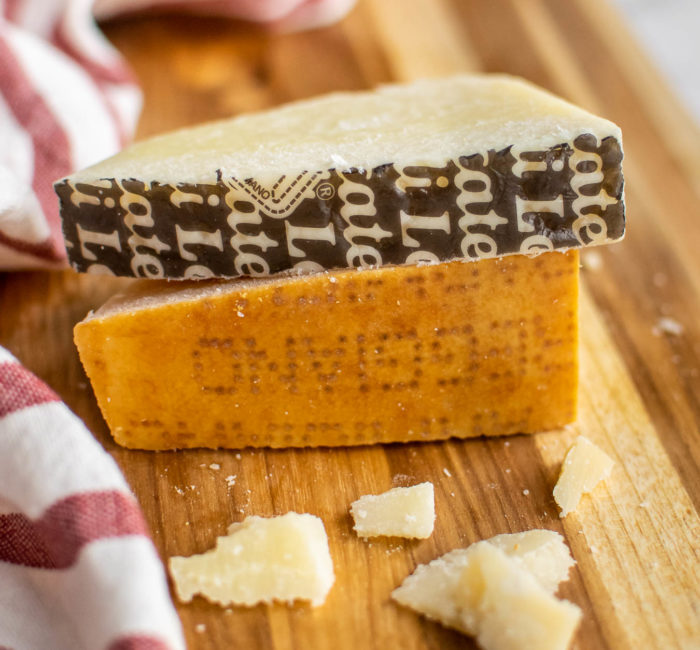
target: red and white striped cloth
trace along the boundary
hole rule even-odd
[[[170,598],[163,566],[148,533],[140,508],[113,459],[105,452],[77,417],[61,402],[58,396],[0,347],[0,650],[180,650],[185,648],[180,624]]]
[[[132,137],[141,104],[140,90],[125,63],[100,32],[94,19],[105,19],[121,13],[160,8],[230,16],[269,24],[279,30],[294,30],[325,25],[342,17],[353,5],[356,0],[0,0],[0,269],[41,268],[60,268],[66,264],[55,197],[51,188],[54,180],[115,153]]]

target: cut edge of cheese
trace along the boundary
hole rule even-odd
[[[433,531],[435,518],[434,488],[432,482],[425,482],[409,487],[397,487],[377,495],[364,495],[350,505],[350,513],[354,521],[354,529],[360,537],[366,538],[381,536],[388,536],[423,539],[430,537]]]
[[[608,478],[614,465],[614,461],[602,450],[584,436],[579,436],[568,451],[562,465],[561,472],[553,491],[554,498],[561,510],[560,517],[564,517],[576,509],[583,495],[591,492],[602,481]]]
[[[249,606],[276,601],[291,603],[296,600],[307,600],[315,607],[323,604],[335,578],[326,532],[321,519],[313,515],[289,512],[284,515],[269,517],[248,516],[241,522],[231,524],[227,535],[218,537],[214,548],[201,554],[186,557],[174,556],[169,559],[169,568],[178,598],[188,603],[197,594],[223,606],[232,604]]]

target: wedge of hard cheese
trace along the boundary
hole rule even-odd
[[[624,220],[621,134],[618,127],[518,79],[502,76],[462,76],[381,87],[372,92],[340,93],[177,132],[135,144],[118,155],[56,183],[70,263],[79,271],[154,278],[195,278],[269,275],[290,269],[310,270],[485,258],[606,243],[623,237]]]
[[[302,276],[182,283],[142,281],[76,326],[75,340],[101,409],[117,442],[127,447],[148,448],[344,445],[532,432],[560,427],[576,418],[578,251],[545,253],[537,257],[509,256],[472,263],[460,261],[422,266],[383,267],[369,271],[346,270]]]

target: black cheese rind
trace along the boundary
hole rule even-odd
[[[175,279],[273,274],[292,270],[302,272],[348,267],[364,267],[459,259],[476,259],[559,250],[609,243],[623,238],[625,226],[621,142],[615,137],[581,133],[577,138],[540,151],[521,150],[513,146],[460,156],[437,166],[385,164],[366,171],[361,169],[308,171],[271,180],[230,177],[218,171],[215,182],[173,184],[124,178],[102,178],[88,183],[66,178],[56,183],[70,264],[78,271],[128,276]]]

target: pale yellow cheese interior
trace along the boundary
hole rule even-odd
[[[391,595],[394,600],[446,626],[471,635],[476,634],[477,619],[473,611],[464,608],[455,595],[460,586],[461,575],[470,564],[476,544],[467,548],[454,550],[425,565],[419,565]],[[556,532],[545,530],[534,530],[521,533],[499,535],[485,542],[511,558],[514,564],[534,577],[547,593],[553,593],[561,581],[567,579],[569,570],[574,562],[562,537]]]
[[[564,461],[559,479],[553,491],[553,495],[561,510],[560,516],[564,517],[576,508],[583,494],[591,492],[599,482],[605,479],[610,475],[614,462],[609,456],[593,443],[583,436],[579,436],[572,447],[568,451]]]
[[[540,529],[536,529],[520,533],[503,534],[490,538],[488,542],[516,560],[520,566],[536,577],[537,581],[550,593],[555,593],[560,583],[568,578],[568,572],[575,564],[570,552],[561,535],[553,531]]]
[[[487,542],[481,542],[474,545],[469,562],[460,575],[459,582],[454,594],[455,602],[462,616],[466,617],[482,650],[566,650],[569,646],[581,617],[581,609],[568,601],[556,599],[535,577],[511,556]]]
[[[354,521],[354,529],[360,537],[393,536],[412,538],[427,538],[432,534],[435,520],[434,490],[431,482],[426,482],[410,487],[397,487],[378,495],[365,495],[352,503],[350,511]]]
[[[170,557],[169,567],[179,599],[187,603],[198,593],[211,601],[223,605],[233,604],[250,606],[275,601],[292,602],[296,600],[308,600],[315,607],[323,603],[334,581],[333,565],[329,550],[327,536],[322,521],[313,515],[290,512],[282,516],[267,518],[248,516],[243,522],[231,524],[227,535],[218,538],[215,548],[202,554],[185,557]]]
[[[232,119],[182,130],[133,145],[111,158],[70,177],[76,182],[86,182],[101,178],[136,178],[166,182],[215,182],[217,169],[225,177],[265,179],[306,170],[373,168],[386,163],[437,166],[461,155],[503,149],[515,143],[527,150],[539,150],[571,140],[582,133],[594,133],[600,138],[612,136],[620,140],[619,128],[522,80],[502,75],[464,76],[419,81],[405,85],[388,85],[373,91],[334,94]]]

